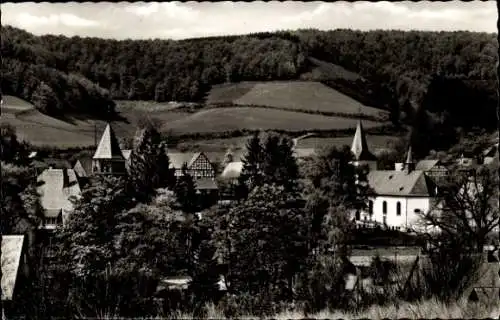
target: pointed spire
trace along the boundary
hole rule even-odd
[[[115,134],[110,124],[108,123],[105,129],[98,146],[94,155],[92,159],[124,159],[121,149]]]
[[[369,151],[364,131],[362,125],[361,120],[359,120],[357,126],[355,134],[351,148],[351,151],[354,155],[356,161],[369,160],[376,160],[376,157]]]
[[[415,164],[413,160],[412,150],[411,145],[410,145],[408,149],[407,156],[405,163],[405,171],[408,173],[413,172],[411,171],[415,170]]]
[[[413,163],[413,159],[412,150],[411,146],[409,146],[407,154],[406,162],[405,162],[406,164]]]

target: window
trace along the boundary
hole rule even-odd
[[[387,214],[387,203],[388,202],[384,201],[383,200],[382,207],[383,214]]]
[[[356,220],[360,220],[360,212],[358,209],[356,212]]]
[[[396,212],[397,216],[400,216],[401,214],[401,203],[398,201],[396,205]]]
[[[370,200],[368,204],[369,206],[369,214],[372,215],[373,213],[373,201]]]

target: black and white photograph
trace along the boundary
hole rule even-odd
[[[172,319],[500,319],[499,124],[499,4],[495,1],[453,1],[442,2],[294,1],[209,2],[1,2],[1,16],[1,195],[1,320],[28,319]]]

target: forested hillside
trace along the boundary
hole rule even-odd
[[[378,31],[366,32],[347,30],[324,31],[302,30],[291,32],[262,33],[253,35],[191,39],[179,41],[165,40],[129,40],[121,41],[92,38],[53,36],[36,37],[19,29],[5,26],[2,30],[2,53],[6,62],[3,68],[6,76],[2,83],[2,90],[16,93],[33,102],[40,94],[34,84],[26,85],[26,73],[33,72],[35,78],[41,78],[58,70],[66,75],[52,76],[47,88],[39,84],[41,95],[50,96],[52,91],[60,103],[60,108],[85,108],[69,102],[74,90],[62,89],[61,82],[80,83],[105,97],[105,92],[83,80],[75,80],[67,73],[78,73],[108,91],[113,99],[167,101],[171,100],[186,101],[202,100],[212,85],[227,82],[309,79],[320,81],[368,105],[391,110],[395,122],[404,115],[409,122],[417,118],[414,110],[423,105],[440,119],[446,118],[451,126],[471,127],[475,126],[496,127],[496,80],[497,42],[494,34],[463,32],[426,32]],[[359,77],[323,75],[317,79],[311,71],[320,64],[328,62],[346,69]],[[37,71],[36,65],[43,65],[45,72]],[[84,105],[95,107],[95,102]],[[455,98],[449,100],[451,92]],[[53,78],[65,79],[57,81]]]
[[[114,104],[107,90],[100,87],[80,74],[66,68],[63,55],[51,51],[38,43],[37,38],[21,30],[6,27],[2,29],[1,41],[2,63],[2,74],[1,85],[2,93],[19,97],[31,102],[36,108],[45,113],[55,116],[64,116],[70,113],[84,113],[88,115],[101,117],[114,110]]]

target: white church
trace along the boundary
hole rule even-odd
[[[433,168],[439,165],[437,162],[429,166],[428,162],[420,164],[414,163],[410,146],[405,163],[396,163],[393,170],[377,170],[377,158],[369,150],[361,122],[359,120],[351,149],[354,156],[353,165],[365,165],[369,166],[368,182],[370,193],[367,211],[353,213],[353,218],[359,223],[373,223],[398,230],[405,231],[413,230],[417,225],[420,212],[426,212],[434,206],[437,193],[437,187],[432,177]]]

